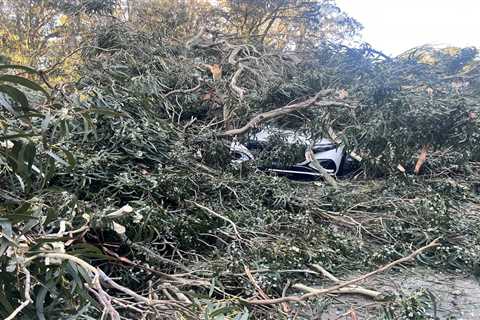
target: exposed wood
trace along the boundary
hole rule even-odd
[[[334,100],[318,100],[321,98],[329,95],[335,91],[331,89],[327,89],[319,92],[314,96],[301,102],[296,103],[287,105],[273,110],[261,113],[253,117],[247,124],[240,128],[229,130],[219,134],[219,136],[232,136],[239,135],[243,134],[247,132],[251,129],[257,127],[261,123],[274,118],[290,113],[312,107],[346,107],[351,108],[351,105],[347,104],[347,103]]]
[[[250,304],[265,305],[277,304],[287,302],[299,302],[304,301],[310,298],[325,294],[334,292],[362,281],[375,275],[381,273],[390,269],[395,266],[409,261],[413,259],[418,255],[423,252],[429,249],[436,247],[440,245],[437,238],[429,244],[414,251],[409,255],[394,261],[375,270],[371,272],[358,277],[340,284],[335,285],[331,287],[323,289],[315,289],[308,293],[300,296],[289,296],[280,298],[260,300],[256,299],[244,300],[245,302]]]
[[[336,291],[330,293],[347,294],[358,294],[362,295],[367,296],[376,300],[380,300],[384,297],[382,293],[378,291],[367,289],[360,286],[353,285],[343,288],[341,288]],[[310,267],[332,281],[338,284],[342,283],[342,281],[326,270],[322,266],[315,264]],[[313,292],[319,289],[310,287],[301,284],[297,284],[293,287],[308,292]]]
[[[428,145],[424,145],[421,150],[420,153],[420,154],[415,166],[414,173],[418,175],[421,169],[427,158],[427,154],[429,146]]]

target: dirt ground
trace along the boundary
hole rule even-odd
[[[391,271],[387,274],[377,276],[373,279],[364,282],[361,286],[383,292],[388,295],[407,296],[419,289],[425,289],[432,294],[428,308],[428,318],[409,318],[413,319],[424,319],[475,320],[480,319],[480,282],[474,277],[459,273],[453,274],[420,268],[397,271]],[[388,302],[376,302],[364,297],[353,295],[332,296],[331,302],[316,319],[327,320],[350,320],[391,319],[386,317],[383,308],[387,306]],[[348,313],[352,308],[357,318]]]

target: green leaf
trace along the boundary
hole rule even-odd
[[[66,166],[69,166],[69,163],[68,163],[59,156],[53,152],[51,151],[47,151],[46,153],[52,158],[56,161]]]
[[[4,309],[9,315],[12,311],[13,313],[14,308],[10,302],[7,296],[3,291],[0,291],[0,304],[4,307],[1,309]],[[0,281],[0,283],[4,282],[5,281]]]
[[[35,304],[36,314],[39,320],[45,320],[45,314],[44,310],[45,300],[46,297],[48,292],[52,290],[55,287],[56,281],[57,283],[56,279],[50,279],[45,285],[41,286],[39,290],[36,295],[35,302]]]
[[[85,243],[79,243],[69,247],[68,252],[68,253],[78,257],[86,258],[91,259],[99,259],[112,260],[113,258],[107,255],[103,254],[103,252],[97,247],[93,245]]]
[[[28,73],[33,74],[39,74],[39,72],[33,68],[21,65],[11,64],[6,64],[4,65],[0,65],[0,70],[9,69],[17,69],[22,70]]]
[[[38,219],[38,218],[31,215],[23,214],[11,214],[4,216],[9,219],[13,226],[14,225],[18,223],[27,221],[31,219]]]
[[[31,137],[40,136],[40,134],[30,133],[20,133],[22,134],[4,135],[0,136],[0,141],[12,140],[20,138],[27,138]]]
[[[126,114],[121,112],[114,111],[106,108],[91,108],[81,111],[81,113],[92,113],[104,115],[108,116],[117,117],[126,116]]]
[[[4,218],[0,218],[0,224],[2,236],[0,239],[0,256],[2,256],[10,245],[10,241],[12,241],[12,235],[13,237],[12,228],[12,223],[8,220]]]
[[[28,100],[26,96],[23,92],[16,88],[11,86],[2,84],[1,86],[0,84],[0,92],[3,92],[9,96],[16,102],[21,105],[22,109],[28,110]]]
[[[56,210],[55,209],[50,207],[47,210],[46,218],[44,222],[44,225],[48,225],[51,222],[56,218],[57,218],[58,214]]]
[[[19,206],[19,207],[14,210],[14,214],[20,214],[22,215],[27,214],[27,213],[31,207],[31,204],[28,202],[24,202],[24,203]]]
[[[39,91],[43,93],[47,96],[49,96],[48,92],[38,84],[26,78],[14,75],[4,75],[0,76],[0,81],[10,82],[13,83],[18,84],[33,90],[35,91]]]
[[[248,320],[249,318],[249,313],[248,309],[245,308],[243,312],[239,314],[235,317],[235,320]]]
[[[66,157],[67,161],[70,166],[71,169],[75,168],[76,162],[75,158],[72,153],[66,149],[62,148],[59,148],[62,150]]]
[[[66,270],[72,277],[74,282],[77,286],[81,287],[83,282],[80,277],[79,268],[76,264],[71,261],[68,261],[65,266]]]
[[[11,239],[13,235],[12,227],[11,222],[7,219],[3,217],[1,218],[0,219],[0,226],[1,228],[2,236],[6,237],[9,239]]]
[[[11,104],[9,100],[5,94],[0,94],[0,106],[3,106],[8,111],[13,114],[17,114],[16,113]]]
[[[217,309],[210,313],[209,312],[209,317],[216,320],[220,317],[218,316],[223,316],[228,313],[232,310],[232,307],[230,306],[225,306]]]
[[[212,297],[213,294],[215,289],[215,282],[216,278],[212,278],[212,282],[210,287],[209,294],[209,295],[207,296]]]

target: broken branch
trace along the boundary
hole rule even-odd
[[[345,282],[328,288],[322,289],[314,289],[310,292],[306,294],[299,296],[289,296],[280,298],[260,300],[256,299],[245,300],[248,304],[266,305],[277,304],[285,302],[300,302],[308,299],[314,297],[324,294],[331,293],[338,290],[354,284],[364,280],[370,277],[385,271],[397,265],[411,260],[424,251],[439,245],[438,238],[429,243],[429,244],[414,251],[409,255],[394,261],[378,269],[351,280]]]
[[[345,107],[351,107],[349,104],[342,102],[332,100],[316,101],[321,97],[327,96],[334,91],[330,89],[326,89],[319,92],[313,97],[298,103],[292,104],[287,105],[273,110],[261,113],[253,117],[247,124],[240,128],[229,130],[219,134],[219,136],[233,136],[245,133],[251,129],[257,126],[261,123],[267,120],[275,118],[282,115],[308,108],[313,106],[318,107],[326,107],[330,106]]]

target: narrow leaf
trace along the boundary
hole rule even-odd
[[[38,84],[26,78],[14,75],[7,75],[9,74],[0,76],[0,81],[10,82],[13,83],[18,84],[33,90],[35,91],[39,91],[43,93],[47,96],[49,96],[48,95],[47,91]]]
[[[30,67],[21,65],[11,64],[6,64],[4,65],[0,65],[0,70],[11,69],[18,69],[26,72],[32,74],[38,74],[40,73],[36,70]]]
[[[7,85],[0,85],[0,92],[3,92],[16,102],[21,105],[22,108],[27,110],[28,108],[28,100],[25,94],[21,91],[14,87]]]

